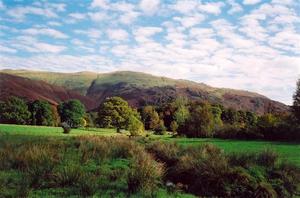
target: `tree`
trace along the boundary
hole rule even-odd
[[[129,106],[127,102],[120,97],[112,97],[108,98],[100,105],[98,113],[98,118],[97,122],[100,127],[110,128],[115,127],[119,133],[121,129],[127,129],[129,125],[129,123],[131,116],[136,116],[134,117],[139,118],[139,116],[138,112],[134,110]]]
[[[213,115],[214,127],[215,130],[218,129],[223,126],[223,123],[221,118],[222,110],[219,106],[220,105],[213,105],[215,106],[211,106],[211,111]]]
[[[144,126],[142,122],[135,116],[131,116],[129,120],[129,124],[128,129],[130,133],[131,136],[139,136],[144,134]]]
[[[221,117],[224,122],[228,124],[232,124],[232,125],[237,123],[239,120],[239,116],[237,111],[231,108],[227,108],[229,109],[225,109],[222,113]]]
[[[142,109],[141,114],[142,120],[145,126],[145,129],[148,130],[154,130],[159,124],[160,119],[158,114],[154,108],[152,107],[154,106],[146,106]]]
[[[300,78],[297,83],[296,90],[293,96],[293,105],[292,107],[293,113],[299,122],[300,122]]]
[[[167,130],[164,124],[164,121],[162,120],[160,120],[159,125],[154,129],[155,133],[155,134],[160,135],[161,135],[165,134],[166,130]]]
[[[25,101],[19,98],[12,96],[14,97],[11,97],[7,100],[6,101],[1,103],[0,112],[0,121],[1,123],[14,124],[29,124],[30,122],[30,118],[31,114]]]
[[[52,108],[50,104],[46,101],[36,100],[30,104],[30,108],[31,114],[32,124],[35,125],[53,126],[54,124],[54,120]]]
[[[189,137],[210,137],[213,135],[213,131],[214,119],[210,104],[208,103],[205,103],[201,104],[192,104],[190,110],[190,114],[189,118],[185,121],[184,127],[181,127],[179,132],[182,134],[186,135]]]
[[[59,114],[61,118],[61,122],[66,122],[72,128],[77,128],[81,126],[82,126],[84,117],[85,115],[85,109],[84,105],[78,100],[74,99],[59,104],[58,109]]]
[[[178,128],[178,125],[176,121],[172,121],[170,125],[171,131],[174,133],[176,133]]]
[[[174,114],[174,119],[177,123],[179,126],[183,125],[189,116],[189,111],[187,107],[182,105],[180,106],[179,106]]]

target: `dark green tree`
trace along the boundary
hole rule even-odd
[[[232,124],[232,125],[237,123],[238,121],[239,123],[239,116],[237,111],[232,108],[227,108],[229,109],[224,109],[224,111],[222,113],[221,117],[223,121],[224,122],[228,124]]]
[[[31,113],[31,116],[32,124],[35,125],[53,126],[55,124],[54,121],[53,111],[51,105],[46,101],[36,100],[29,105]]]
[[[211,107],[209,103],[205,103],[201,104],[192,104],[190,108],[190,115],[188,119],[186,120],[185,125],[184,127],[181,127],[179,133],[182,134],[186,135],[189,137],[211,137],[213,134],[214,118],[213,114],[211,110]]]
[[[84,105],[78,100],[74,99],[62,103],[58,105],[58,110],[61,120],[61,122],[65,122],[72,128],[77,128],[83,125],[83,121],[85,114],[85,109]]]
[[[170,125],[170,128],[173,133],[176,133],[178,128],[178,125],[176,121],[172,121]]]
[[[112,97],[108,98],[100,105],[98,113],[98,118],[97,122],[100,127],[110,128],[115,127],[119,133],[121,129],[127,129],[129,125],[129,123],[131,116],[136,116],[139,120],[139,115],[137,111],[133,110],[128,104],[127,102],[120,97]]]
[[[159,125],[160,119],[158,114],[154,108],[153,106],[145,106],[141,111],[141,117],[144,124],[146,130],[153,130]]]
[[[31,114],[25,101],[22,99],[13,96],[8,99],[0,104],[0,121],[1,123],[14,124],[29,124],[30,122],[30,118]]]
[[[300,78],[297,83],[296,90],[293,96],[293,105],[292,107],[293,113],[298,121],[300,122]]]

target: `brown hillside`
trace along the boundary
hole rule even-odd
[[[43,81],[33,80],[8,74],[0,73],[0,100],[4,100],[11,96],[15,96],[24,98],[29,101],[37,100],[38,99],[47,101],[54,105],[58,105],[59,102],[64,101],[71,99],[77,99],[81,101],[85,105],[87,109],[92,109],[96,107],[96,103],[93,100],[74,91],[67,90],[66,88],[49,84]]]

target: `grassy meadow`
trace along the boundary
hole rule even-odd
[[[258,152],[268,148],[276,151],[279,155],[280,159],[289,161],[299,166],[300,168],[300,144],[295,143],[283,142],[262,141],[248,140],[230,140],[211,138],[172,138],[171,135],[153,135],[149,137],[150,140],[173,141],[181,145],[196,145],[208,143],[212,143],[222,149],[227,153],[234,152],[246,152],[244,153],[253,152]],[[6,136],[4,137],[11,139],[25,139],[37,137],[70,137],[86,135],[112,136],[121,135],[123,134],[118,134],[115,129],[92,128],[88,129],[72,129],[71,134],[64,134],[62,127],[31,126],[33,125],[18,125],[0,124],[0,137]],[[125,132],[123,135],[127,133]]]
[[[237,195],[241,196],[241,192],[235,192],[242,187],[235,185],[244,185],[248,188],[258,188],[251,191],[257,193],[270,188],[269,184],[263,181],[269,181],[269,176],[265,176],[268,172],[293,171],[293,167],[288,166],[274,165],[283,162],[289,162],[300,167],[300,145],[296,144],[280,142],[227,140],[204,138],[173,138],[169,135],[153,135],[143,138],[129,138],[126,131],[120,134],[113,129],[73,129],[70,134],[64,134],[61,127],[49,127],[0,124],[0,197],[144,197],[180,197],[185,198],[197,196],[207,193],[219,193],[218,195],[235,197]],[[199,168],[201,175],[204,170],[219,171],[205,174],[219,174],[231,185],[217,192],[209,182],[200,185],[209,185],[199,192],[193,186],[198,184],[189,179],[184,180],[185,174],[190,179]],[[240,183],[235,184],[225,179],[235,177],[238,179],[251,177],[260,182],[251,187],[252,182]],[[187,184],[178,183],[174,186],[167,186],[163,178],[167,178],[176,181],[177,177]],[[279,162],[275,162],[272,152],[261,154],[267,149],[272,149],[279,154]],[[193,170],[200,157],[205,163],[200,163],[198,169]],[[272,183],[274,189],[281,185],[277,180],[273,180],[278,183]],[[169,165],[174,163],[174,159],[178,160],[178,165]],[[241,153],[250,154],[244,159]],[[274,190],[270,190],[266,193],[274,194]],[[267,160],[261,161],[265,156]],[[300,187],[291,186],[295,189]],[[288,192],[282,191],[283,195]],[[230,153],[235,155],[230,157]],[[212,182],[217,182],[220,178]],[[211,176],[202,176],[206,178]]]

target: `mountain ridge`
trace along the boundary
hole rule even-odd
[[[98,105],[107,97],[116,96],[120,96],[126,99],[132,105],[137,107],[148,104],[154,105],[171,100],[179,96],[183,96],[195,100],[206,100],[212,103],[219,103],[227,107],[231,107],[238,110],[242,109],[247,110],[254,111],[261,114],[271,111],[287,111],[289,107],[284,104],[270,99],[258,93],[242,90],[223,88],[216,88],[205,84],[183,79],[174,79],[140,72],[126,71],[120,71],[105,73],[87,72],[87,71],[72,73],[46,72],[42,71],[19,70],[0,70],[0,72],[28,78],[35,80],[41,80],[56,86],[62,86],[70,90],[78,92],[93,100]]]

